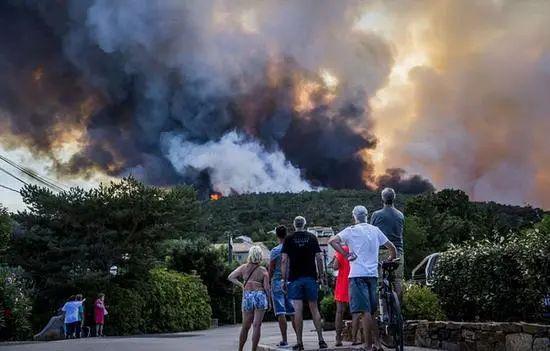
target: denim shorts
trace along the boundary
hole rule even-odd
[[[242,311],[249,312],[256,310],[266,310],[268,307],[268,303],[266,293],[263,291],[243,291],[242,307]]]
[[[287,294],[283,293],[282,285],[281,281],[277,279],[273,279],[271,287],[272,287],[272,292],[273,304],[274,312],[276,316],[283,315],[294,315],[294,309]]]
[[[378,302],[378,278],[374,277],[355,277],[349,279],[350,309],[351,313],[368,312],[372,314],[377,310]]]
[[[317,301],[318,295],[318,287],[317,283],[315,279],[311,277],[301,277],[289,283],[288,288],[288,298],[291,300],[296,300]]]

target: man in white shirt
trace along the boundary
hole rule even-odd
[[[348,258],[350,262],[349,286],[350,300],[350,310],[355,320],[363,314],[363,329],[366,335],[365,347],[370,350],[374,342],[376,349],[382,349],[378,337],[378,329],[373,317],[378,305],[378,268],[379,246],[385,246],[390,252],[389,260],[395,259],[397,254],[396,248],[387,238],[379,228],[367,223],[367,209],[363,206],[356,206],[352,212],[356,224],[345,229],[329,240],[329,244],[337,251]],[[344,243],[349,247],[349,254],[344,251],[342,247]]]

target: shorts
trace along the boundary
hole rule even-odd
[[[317,301],[318,297],[318,287],[317,282],[314,278],[310,277],[300,277],[289,283],[288,288],[288,298],[291,300],[296,300]]]
[[[294,315],[294,309],[287,294],[283,293],[282,284],[280,280],[273,280],[271,285],[272,289],[273,306],[274,312],[276,316],[283,315]]]
[[[268,304],[266,293],[263,291],[247,291],[249,290],[243,292],[242,305],[242,311],[246,312],[250,312],[256,310],[267,310]]]
[[[350,307],[350,312],[353,313],[368,312],[372,314],[377,310],[378,300],[378,281],[377,277],[355,277],[349,279]]]

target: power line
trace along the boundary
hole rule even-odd
[[[0,188],[2,188],[15,192],[20,194],[20,191],[10,187],[0,184]]]
[[[29,184],[20,178],[16,176],[10,172],[1,167],[0,166],[0,171],[2,171],[10,176],[26,185],[28,185]]]
[[[0,160],[2,160],[18,170],[29,177],[56,191],[62,192],[66,190],[62,184],[49,179],[45,177],[40,175],[35,171],[22,166],[15,162],[0,154]]]

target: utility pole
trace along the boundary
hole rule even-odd
[[[225,233],[227,237],[228,243],[228,263],[230,267],[232,264],[233,258],[233,254],[232,235],[230,231],[226,231]],[[236,309],[235,292],[235,288],[233,285],[232,292],[232,297],[233,317],[233,324],[237,324],[236,317]]]

